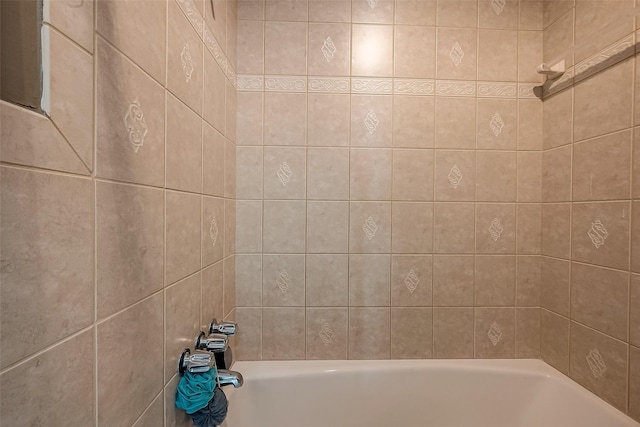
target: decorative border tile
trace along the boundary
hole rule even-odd
[[[264,77],[261,75],[237,75],[237,89],[240,91],[264,91]]]
[[[310,77],[308,79],[308,91],[311,92],[336,93],[343,93],[347,94],[350,93],[350,79],[347,77]]]
[[[391,78],[351,78],[351,92],[354,93],[383,94],[392,94],[393,90],[393,84]]]
[[[549,83],[545,83],[543,86],[543,98],[558,92],[574,84],[574,69],[575,68],[571,67],[558,79]]]
[[[394,79],[394,93],[397,94],[428,95],[434,95],[435,91],[435,81],[430,79]]]
[[[175,0],[200,37],[202,40],[205,26],[204,20],[202,16],[195,6],[193,0]]]
[[[468,96],[472,97],[476,95],[476,81],[457,81],[437,80],[436,83],[436,94],[442,96]]]
[[[535,94],[534,90],[536,87],[540,87],[543,85],[540,83],[518,83],[518,98],[540,98]]]
[[[583,79],[631,56],[635,53],[634,38],[634,34],[631,34],[624,38],[593,55],[574,66],[574,76],[577,81]]]
[[[307,92],[307,82],[305,76],[265,76],[264,85],[264,91],[290,92]]]
[[[477,97],[516,98],[518,91],[518,87],[517,83],[486,82],[477,82]]]

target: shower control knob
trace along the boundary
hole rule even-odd
[[[228,336],[221,334],[216,334],[216,333],[206,336],[204,332],[200,332],[198,336],[195,341],[194,348],[200,350],[204,350],[215,353],[220,352],[224,352],[228,347]]]
[[[218,322],[215,318],[210,322],[209,333],[212,334],[222,334],[228,336],[234,336],[236,332],[237,328],[237,323],[233,322]]]

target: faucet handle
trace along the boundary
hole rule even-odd
[[[196,373],[207,373],[215,364],[215,358],[213,354],[205,351],[195,351],[192,355],[190,350],[187,347],[182,353],[180,357],[178,366],[179,372],[182,376],[185,372]]]
[[[228,336],[234,336],[236,332],[237,328],[237,322],[218,322],[215,318],[210,322],[209,333],[212,334],[222,334]]]
[[[219,334],[215,333],[205,336],[205,332],[201,332],[195,340],[194,349],[204,350],[215,353],[227,351],[226,350],[228,347],[228,339],[227,335]]]

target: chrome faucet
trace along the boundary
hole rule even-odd
[[[214,353],[223,352],[227,351],[228,345],[228,339],[227,335],[219,334],[214,333],[206,336],[204,332],[200,332],[194,343],[194,348],[200,350],[204,350],[209,351]]]
[[[218,380],[221,387],[228,385],[233,385],[235,389],[241,387],[243,384],[243,376],[239,372],[223,369],[218,369]]]

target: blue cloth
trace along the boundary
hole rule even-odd
[[[228,403],[225,395],[222,389],[216,386],[214,393],[214,396],[205,407],[191,414],[192,420],[196,427],[211,427],[220,426],[226,417],[228,408]]]
[[[217,370],[213,366],[207,373],[198,373],[194,374],[189,372],[185,372],[178,385],[176,393],[176,406],[181,409],[185,410],[187,414],[192,414],[208,405],[209,401],[213,398],[216,385]]]

